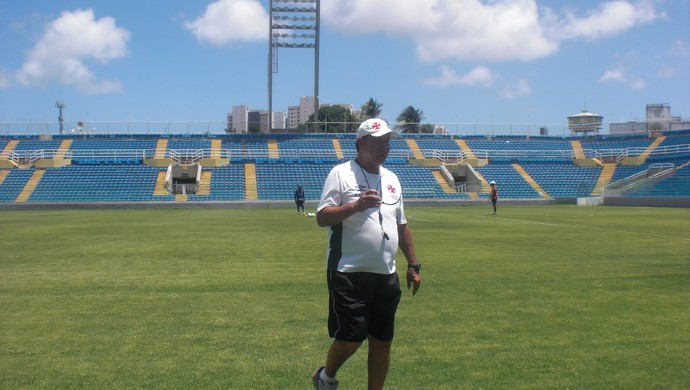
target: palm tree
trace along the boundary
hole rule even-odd
[[[420,123],[425,119],[423,111],[416,109],[412,106],[409,106],[403,110],[397,119],[398,127],[402,133],[420,133]]]
[[[361,106],[361,112],[362,120],[379,117],[383,104],[378,102],[372,98],[371,98]]]

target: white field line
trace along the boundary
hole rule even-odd
[[[534,221],[510,218],[490,216],[473,216],[475,217],[489,220],[493,220],[497,222],[503,221],[512,222],[516,222],[528,224],[550,226],[565,228],[572,228],[574,227],[583,228],[579,225],[571,225],[552,223]],[[593,227],[585,227],[589,229],[595,230],[628,234],[660,238],[686,241],[690,242],[690,238],[684,237],[670,236],[650,233],[629,231],[616,229],[609,229]],[[431,220],[424,219],[411,216],[407,216],[407,220],[413,220],[424,222],[434,222]]]
[[[690,242],[690,238],[684,237],[670,236],[650,233],[642,232],[638,232],[615,229],[610,229],[586,226],[584,228],[601,231],[612,232],[645,236],[660,238],[686,241]],[[582,228],[584,227],[580,225],[570,225],[553,223],[549,223],[534,221],[518,219],[508,218],[500,218],[500,220],[505,220],[537,225],[552,226],[566,228],[571,228],[575,227]],[[481,216],[478,218],[493,219],[499,220],[498,218],[485,216]]]

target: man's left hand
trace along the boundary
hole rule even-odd
[[[411,268],[409,268],[408,267],[406,276],[407,282],[407,289],[409,290],[411,286],[413,288],[412,292],[414,297],[414,295],[418,292],[421,282],[421,276],[418,272]]]

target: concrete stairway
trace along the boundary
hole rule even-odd
[[[523,169],[518,163],[513,163],[512,165],[515,170],[519,173],[528,184],[544,198],[550,198],[549,194],[529,175],[530,174]]]
[[[158,174],[154,191],[154,195],[159,196],[164,195],[168,195],[168,191],[166,190],[165,185],[166,172],[167,171],[163,170],[158,172]]]
[[[38,184],[45,173],[45,169],[36,169],[20,193],[14,201],[18,203],[22,203],[26,202],[33,192]]]
[[[63,140],[60,145],[53,158],[56,159],[64,159],[68,150],[72,144],[73,140],[69,139],[67,140]]]
[[[201,174],[201,178],[199,180],[199,186],[197,191],[197,195],[209,195],[210,193],[211,180],[212,176],[212,171],[208,170],[202,170]]]
[[[665,136],[660,136],[655,139],[640,156],[641,157],[646,160],[649,155],[657,146],[663,142],[666,138]]]
[[[280,155],[277,141],[274,139],[269,139],[267,143],[268,150],[268,154],[269,158],[274,159],[279,159]]]
[[[214,139],[212,140],[211,141],[211,150],[210,155],[211,153],[211,158],[221,158],[222,140],[218,139]]]
[[[577,140],[572,140],[571,143],[572,148],[576,159],[584,159],[586,158],[584,154],[584,152],[582,148],[581,142]]]
[[[596,196],[600,195],[600,189],[609,184],[617,166],[617,164],[613,163],[602,163],[602,170],[600,174],[596,184],[591,194],[592,196]]]
[[[339,140],[334,138],[335,139],[332,139],[333,146],[335,150],[336,156],[339,159],[343,159],[344,157],[340,143],[340,141]]]
[[[461,149],[465,154],[466,157],[473,160],[477,158],[471,149],[464,140],[460,139],[457,139],[456,142]]]
[[[456,189],[448,183],[443,175],[440,171],[436,170],[435,171],[431,171],[434,177],[444,192],[444,193],[451,194],[456,193]]]
[[[245,200],[257,200],[258,198],[257,186],[256,165],[253,163],[248,163],[244,165],[245,187]]]
[[[168,140],[166,139],[159,139],[157,142],[156,149],[154,155],[154,159],[164,159],[165,157],[165,153],[167,149]]]
[[[415,158],[416,159],[423,159],[425,158],[421,150],[416,142],[416,140],[412,139],[405,139],[407,143]]]

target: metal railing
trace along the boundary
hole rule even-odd
[[[668,163],[659,163],[657,164],[651,164],[646,170],[608,184],[602,188],[602,193],[604,193],[614,191],[621,193],[646,184],[656,180],[673,174],[676,168],[674,164]]]
[[[404,195],[405,199],[436,198],[436,193],[434,189],[430,188],[408,187],[404,187]]]
[[[524,159],[533,158],[558,160],[567,159],[574,159],[575,157],[573,150],[557,150],[547,149],[539,150],[541,149],[517,150],[510,149],[504,150],[491,150],[477,149],[479,150],[472,150],[476,157],[486,159]]]
[[[451,151],[446,150],[430,149],[422,149],[422,153],[426,158],[430,158],[437,159],[446,164],[455,164],[459,163],[463,161],[467,158],[464,151],[451,150]]]
[[[186,183],[184,184],[175,184],[171,185],[171,192],[172,194],[181,195],[196,194],[198,192],[199,188],[199,184]]]
[[[0,153],[0,159],[33,164],[38,160],[58,157],[68,159],[91,159],[104,161],[121,159],[138,160],[154,158],[156,149],[37,149],[35,150],[16,150]],[[165,151],[164,157],[172,160],[177,163],[194,163],[203,158],[218,158],[239,161],[271,159],[271,152],[266,148],[238,148],[217,150],[205,149],[170,149]],[[575,159],[573,150],[483,150],[472,150],[478,159],[533,159],[551,160]],[[331,149],[279,149],[279,159],[299,161],[313,159],[337,159],[335,152]],[[624,149],[584,149],[585,157],[603,159],[614,158],[619,162],[626,157],[643,155],[647,148],[626,148]],[[446,164],[460,163],[468,158],[462,150],[423,149],[422,152],[426,158],[438,159]],[[648,154],[653,157],[690,153],[690,144],[656,147]],[[391,150],[388,157],[392,159],[407,160],[415,158],[411,150]],[[347,148],[343,153],[344,160],[356,157],[356,151]]]

